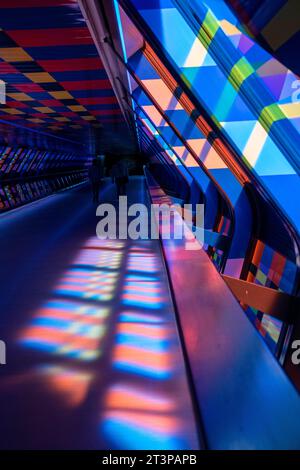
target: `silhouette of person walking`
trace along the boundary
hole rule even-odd
[[[93,202],[98,204],[99,200],[99,194],[101,182],[101,180],[103,177],[103,167],[102,162],[98,159],[94,158],[92,162],[92,165],[90,166],[88,174],[92,189]]]
[[[127,162],[124,160],[120,160],[120,161],[114,164],[111,169],[111,174],[112,178],[116,185],[117,192],[117,196],[124,195],[126,194],[126,187],[129,179],[128,175],[128,171]]]

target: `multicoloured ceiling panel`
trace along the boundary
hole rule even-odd
[[[126,143],[128,132],[117,100],[77,2],[73,0],[50,0],[30,1],[11,0],[0,4],[0,77],[6,83],[7,103],[0,106],[0,119],[4,121],[71,139],[77,141],[91,142],[91,149],[101,130],[114,140],[116,135]]]

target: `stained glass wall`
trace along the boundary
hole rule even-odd
[[[195,199],[205,202],[205,249],[219,270],[227,275],[291,294],[296,294],[298,290],[299,269],[298,263],[300,215],[298,208],[300,199],[299,170],[299,135],[300,109],[295,92],[298,77],[258,43],[225,1],[205,0],[162,0],[158,2],[146,2],[142,0],[121,0],[115,4],[123,46],[123,55],[119,60],[127,70],[132,108],[137,120],[141,144],[146,152],[149,146],[142,134],[148,133],[148,139],[154,140],[173,161],[177,169],[191,185],[192,180],[199,190]],[[264,313],[244,305],[246,313],[277,356],[287,331],[286,325]]]

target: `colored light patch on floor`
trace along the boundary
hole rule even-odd
[[[163,449],[167,450],[176,449],[186,449],[186,442],[184,436],[180,435],[180,421],[174,417],[163,416],[159,413],[155,413],[141,412],[110,411],[106,413],[101,425],[101,431],[120,449]]]
[[[150,392],[148,388],[139,385],[133,386],[132,384],[120,383],[111,387],[106,397],[105,403],[105,407],[113,410],[117,409],[142,411],[140,410],[162,412],[172,412],[176,410],[177,404],[175,400],[169,397],[167,393],[155,393],[154,391]]]
[[[165,323],[164,319],[158,316],[154,315],[144,314],[143,312],[125,311],[120,314],[120,321],[129,323],[129,322],[141,324],[156,324]]]
[[[126,321],[129,313],[123,312],[119,316],[116,328],[115,341],[115,346],[113,354],[113,364],[115,368],[146,377],[161,379],[165,379],[171,376],[173,371],[172,340],[172,333],[167,324],[161,322],[154,324],[149,321],[153,316],[147,314],[146,319],[142,317],[144,322],[137,321],[129,314],[130,322]],[[156,314],[153,318],[157,320]]]
[[[88,265],[96,267],[105,267],[110,270],[119,268],[122,258],[122,252],[117,251],[103,250],[99,248],[94,248],[90,247],[92,248],[87,248],[81,251],[78,257],[74,259],[73,265]]]
[[[117,240],[105,240],[99,239],[96,237],[90,237],[83,247],[87,248],[90,247],[95,248],[93,247],[102,248],[112,251],[115,250],[119,250],[123,248],[125,243]]]
[[[37,372],[42,379],[45,386],[56,394],[67,405],[71,407],[79,406],[86,398],[93,376],[91,373],[70,367],[58,365],[45,365],[37,369]]]
[[[185,442],[186,430],[183,420],[178,415],[179,403],[166,392],[154,391],[150,392],[147,387],[139,385],[134,386],[126,383],[119,383],[112,386],[108,392],[105,401],[105,411],[101,420],[101,427],[104,432],[111,442],[115,443],[122,448],[151,449],[161,448],[162,444],[164,449],[183,448],[188,444]]]
[[[116,341],[119,345],[123,345],[127,346],[128,345],[132,346],[136,348],[140,348],[144,351],[150,352],[155,352],[159,353],[168,350],[169,346],[169,339],[162,339],[158,337],[151,335],[147,336],[146,331],[144,335],[127,332],[119,333],[116,336]]]
[[[141,341],[138,346],[131,346],[131,338],[128,338],[128,344],[118,344],[116,345],[113,357],[113,365],[116,369],[131,373],[140,376],[149,377],[153,379],[158,379],[163,380],[169,378],[172,373],[172,367],[169,354],[164,348],[159,351],[144,348]]]
[[[145,309],[159,309],[163,307],[165,303],[165,298],[162,291],[162,285],[160,281],[148,279],[142,276],[131,276],[127,275],[125,279],[123,292],[122,297],[122,302],[127,305],[141,307]]]
[[[158,341],[164,341],[169,338],[170,332],[167,326],[162,326],[161,324],[157,325],[145,324],[126,322],[123,321],[118,324],[117,330],[117,334],[121,336],[123,335],[136,336],[143,338],[151,338]]]
[[[53,300],[46,303],[37,313],[33,318],[29,326],[21,334],[18,341],[21,345],[30,348],[43,351],[46,353],[87,361],[95,359],[101,355],[100,344],[106,332],[106,323],[109,313],[109,309],[91,307],[87,305],[77,304],[73,302],[61,302]]]
[[[74,269],[66,272],[65,276],[58,284],[54,290],[54,294],[59,295],[64,295],[84,299],[88,299],[96,301],[106,301],[111,300],[114,292],[118,276],[118,273],[111,273],[104,271],[82,270]]]
[[[158,261],[157,256],[151,253],[137,253],[131,252],[129,255],[127,265],[127,270],[130,271],[151,272],[150,273],[158,271],[160,267]]]

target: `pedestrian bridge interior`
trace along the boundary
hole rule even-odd
[[[298,56],[300,37],[296,2],[259,0],[71,0],[14,0],[0,1],[0,340],[7,346],[0,367],[0,449],[169,449],[300,449],[300,351],[300,303],[299,298],[300,230],[300,72]],[[129,171],[127,188],[128,204],[180,204],[204,204],[203,241],[196,249],[187,249],[184,240],[164,239],[162,218],[156,220],[160,237],[153,239],[100,239],[95,231],[99,218],[91,194],[89,171],[92,161],[101,154],[106,172],[100,187],[100,203],[112,203],[119,215],[118,197],[110,170],[116,162],[125,161]],[[196,212],[192,209],[192,224],[197,228]],[[179,213],[174,224],[185,225]]]

